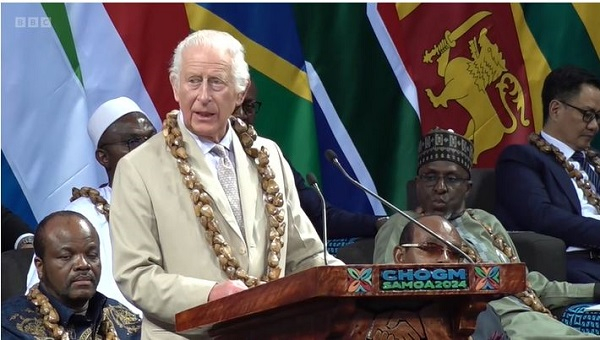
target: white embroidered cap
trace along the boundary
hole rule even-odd
[[[102,135],[109,126],[121,117],[131,112],[140,112],[147,116],[135,102],[129,98],[125,97],[120,97],[107,101],[98,107],[89,120],[87,129],[94,146],[98,148],[98,142]]]

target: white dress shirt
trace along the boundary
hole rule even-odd
[[[571,160],[571,156],[576,152],[563,142],[551,136],[542,130],[541,136],[550,144],[558,148],[562,152],[569,162],[573,165],[575,169],[579,170],[585,180],[589,180],[587,173],[583,170],[578,162]],[[600,220],[600,215],[594,206],[590,204],[586,198],[582,189],[578,187],[574,178],[570,179],[576,191],[581,208],[581,216]],[[584,248],[571,246],[567,248],[567,252],[574,251],[587,250]]]

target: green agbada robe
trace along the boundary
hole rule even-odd
[[[534,311],[514,296],[508,296],[488,303],[500,317],[503,328],[511,339],[587,339],[595,336],[582,333],[545,314]],[[517,256],[515,247],[509,235],[495,216],[479,209],[467,209],[459,218],[449,221],[455,226],[461,237],[475,249],[484,262],[501,263],[509,262],[508,257],[499,249],[495,247],[491,236],[483,226],[490,226],[494,235],[500,235],[514,251]],[[593,301],[594,284],[571,284],[566,282],[550,281],[538,272],[528,272],[527,280],[542,302],[549,310],[579,303],[589,303]],[[395,262],[393,252],[394,247],[399,244],[400,234],[409,221],[403,216],[395,213],[380,229],[375,238],[375,246],[373,259],[375,264],[389,264]],[[418,214],[413,211],[409,211],[409,216],[417,218]]]

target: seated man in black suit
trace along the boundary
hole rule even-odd
[[[590,148],[590,144],[599,129],[600,119],[600,79],[584,70],[572,67],[564,67],[551,72],[545,80],[542,92],[544,126],[541,134],[531,134],[529,144],[508,146],[502,153],[496,167],[496,215],[503,225],[512,230],[529,230],[563,239],[567,247],[567,281],[577,283],[600,283],[600,182],[598,174],[600,167],[600,157]]]
[[[31,228],[17,215],[3,205],[1,207],[2,241],[2,252],[15,249],[33,248],[33,234]]]
[[[379,227],[387,221],[388,217],[354,213],[337,208],[327,203],[326,208],[328,231],[328,239],[362,237],[374,237]],[[320,237],[323,238],[322,208],[320,198],[313,188],[309,187],[305,182],[303,176],[290,164],[294,176],[296,189],[298,190],[301,206],[311,221]],[[251,81],[244,100],[241,106],[237,108],[234,114],[247,123],[253,125],[258,111],[263,103],[256,100],[257,94],[257,88]]]

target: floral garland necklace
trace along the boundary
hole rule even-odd
[[[577,170],[567,159],[563,153],[555,146],[549,143],[538,134],[534,133],[529,135],[529,142],[541,151],[546,153],[553,154],[558,162],[566,171],[570,177],[574,179],[577,186],[583,191],[584,195],[589,203],[594,206],[597,212],[600,212],[600,197],[592,189],[592,185],[588,180],[584,180],[581,171]],[[593,164],[594,168],[597,173],[600,173],[600,158],[597,153],[589,149],[585,151],[586,158],[590,159]]]
[[[214,217],[213,202],[196,175],[188,161],[189,157],[182,136],[181,130],[178,126],[177,118],[179,111],[173,110],[167,114],[163,124],[163,133],[167,149],[177,161],[178,168],[182,176],[184,185],[189,190],[195,213],[200,223],[205,228],[205,235],[215,254],[222,269],[230,279],[241,279],[247,287],[254,287],[261,283],[257,277],[248,275],[244,269],[240,267],[238,260],[233,256],[233,252],[221,233],[218,222]],[[257,136],[254,127],[247,124],[238,118],[232,116],[230,119],[231,125],[239,138],[246,154],[252,158],[257,166],[258,173],[261,177],[261,185],[265,202],[269,229],[269,241],[266,274],[260,280],[265,281],[272,281],[279,278],[281,271],[279,265],[283,244],[282,237],[285,233],[284,210],[280,208],[283,206],[283,194],[279,191],[279,187],[274,179],[275,175],[269,164],[269,151],[263,146],[260,150],[251,147]]]
[[[98,190],[88,187],[82,187],[80,190],[73,186],[72,191],[72,196],[69,202],[72,202],[77,199],[81,197],[88,197],[94,205],[99,213],[103,214],[106,218],[107,222],[109,219],[110,205],[104,197],[100,194]]]
[[[518,263],[519,261],[514,251],[501,235],[494,234],[492,228],[478,220],[473,214],[472,210],[468,209],[467,212],[472,219],[480,224],[488,233],[492,239],[492,242],[496,248],[502,251],[508,258],[511,263]],[[555,318],[551,311],[546,308],[528,282],[527,283],[527,287],[525,291],[514,295],[524,303],[535,311],[546,314],[553,318]],[[467,246],[468,250],[467,253],[474,261],[478,263],[482,261],[479,256],[471,247]]]
[[[39,312],[42,316],[44,327],[51,333],[53,338],[57,340],[70,340],[69,334],[59,323],[60,318],[58,313],[49,301],[48,297],[39,290],[39,285],[35,284],[30,290],[27,295],[27,297],[34,305],[38,307]],[[108,317],[107,313],[103,311],[102,318],[99,330],[99,333],[105,335],[104,339],[109,340],[117,340],[119,339],[113,326]]]

